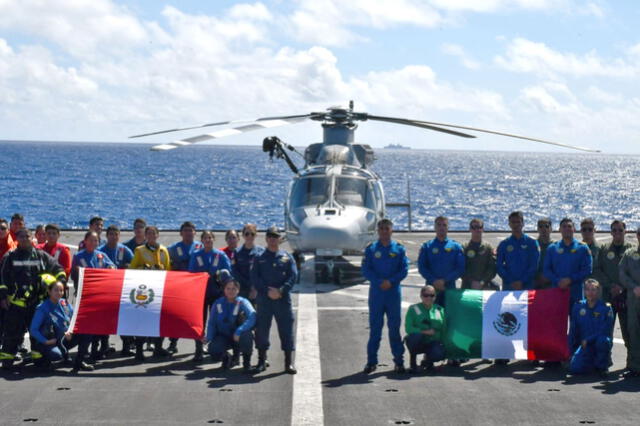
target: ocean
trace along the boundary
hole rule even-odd
[[[184,220],[191,220],[201,229],[231,229],[252,221],[263,229],[273,224],[283,226],[283,208],[291,173],[283,161],[270,161],[260,146],[202,145],[165,152],[151,152],[149,144],[113,143],[0,142],[0,181],[3,191],[0,201],[0,217],[9,218],[15,211],[24,214],[28,227],[51,222],[68,229],[87,228],[90,216],[104,216],[106,225],[114,224],[131,229],[133,218],[141,217],[163,229],[177,229]],[[477,216],[485,220],[485,230],[507,230],[507,215],[513,210],[524,211],[526,229],[534,229],[536,220],[544,215],[552,218],[555,228],[562,217],[570,217],[576,220],[591,216],[600,230],[606,230],[614,218],[624,219],[630,229],[640,225],[640,156],[562,153],[482,152],[377,149],[373,168],[383,179],[387,202],[407,202],[407,182],[411,197],[413,230],[431,230],[434,217],[441,215],[449,217],[451,230],[466,230],[470,219]],[[388,215],[399,229],[408,229],[408,215],[404,208],[389,208]],[[300,157],[293,157],[301,166]]]

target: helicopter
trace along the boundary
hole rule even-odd
[[[294,175],[290,184],[284,208],[284,220],[286,237],[297,259],[312,253],[322,281],[330,279],[337,283],[341,281],[345,265],[350,264],[343,256],[361,254],[366,246],[377,239],[376,226],[378,221],[386,216],[387,205],[381,179],[370,167],[375,160],[374,152],[370,145],[355,142],[355,133],[359,123],[370,120],[417,127],[465,138],[477,137],[460,130],[486,133],[531,141],[589,152],[600,152],[592,149],[490,130],[458,125],[403,118],[389,117],[354,111],[354,104],[351,100],[348,107],[334,106],[323,111],[304,114],[258,118],[253,120],[214,122],[196,126],[165,130],[131,136],[135,138],[216,126],[226,126],[230,128],[154,146],[152,151],[165,151],[209,140],[311,120],[321,122],[324,140],[307,146],[303,154],[276,136],[271,136],[263,139],[262,150],[272,158],[283,159]],[[304,165],[300,170],[293,161],[289,152],[299,154],[304,160]]]

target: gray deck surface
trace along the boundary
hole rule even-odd
[[[0,372],[0,424],[176,424],[287,425],[292,423],[292,408],[296,418],[307,418],[309,424],[350,425],[428,424],[432,425],[497,424],[574,425],[587,424],[637,424],[640,417],[640,379],[622,380],[617,377],[625,365],[625,347],[620,343],[614,343],[612,372],[606,381],[596,376],[566,377],[564,370],[534,367],[527,362],[513,362],[503,368],[479,360],[471,360],[460,368],[437,366],[435,373],[425,376],[397,375],[392,373],[392,360],[385,330],[381,347],[379,370],[368,376],[361,374],[366,358],[366,343],[368,335],[367,283],[342,286],[312,283],[307,270],[300,290],[314,292],[317,305],[318,335],[320,382],[315,383],[313,367],[294,376],[283,374],[283,359],[275,324],[272,328],[272,347],[269,352],[270,368],[257,376],[244,376],[239,368],[225,373],[209,362],[196,366],[190,362],[193,352],[193,341],[180,340],[178,354],[171,359],[137,364],[130,358],[113,357],[100,363],[94,372],[71,375],[66,367],[43,377],[30,366],[17,373]],[[394,236],[407,247],[410,259],[415,263],[420,244],[434,235],[427,233],[398,233]],[[423,280],[412,263],[409,277],[404,281],[403,300],[416,304]],[[81,232],[66,232],[62,242],[76,244],[81,238]],[[298,344],[298,358],[313,352],[314,344]],[[485,238],[495,246],[506,234],[491,232]],[[163,244],[179,239],[173,231],[161,234]],[[462,242],[468,239],[467,233],[453,233],[449,236]],[[112,335],[110,343],[120,349],[120,339]],[[314,411],[312,406],[321,400],[322,410]],[[597,234],[600,242],[606,241],[608,234]],[[616,323],[615,338],[620,342],[621,336]],[[293,409],[294,393],[300,398]],[[217,234],[217,247],[224,240]],[[123,232],[122,241],[130,236]]]

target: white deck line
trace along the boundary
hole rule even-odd
[[[313,283],[313,275],[314,269],[313,262],[305,262],[301,283],[297,286],[298,292],[296,342],[296,355],[295,359],[298,372],[294,377],[293,382],[291,424],[295,426],[302,425],[324,425],[322,385],[319,339],[318,310],[315,285]]]

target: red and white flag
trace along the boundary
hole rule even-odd
[[[187,338],[197,339],[201,337],[204,331],[203,316],[204,297],[209,276],[207,273],[194,273],[173,271],[96,269],[80,268],[78,295],[72,320],[69,328],[75,333],[84,334]]]

